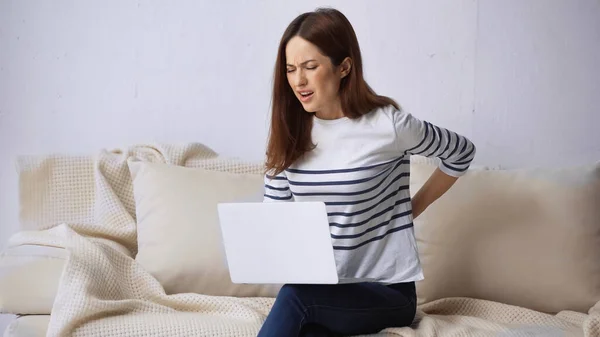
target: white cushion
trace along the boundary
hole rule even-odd
[[[20,246],[6,249],[0,256],[0,310],[5,313],[22,314],[50,314],[57,291],[58,286],[68,253],[65,249],[60,248],[37,246]]]
[[[22,316],[11,322],[4,332],[4,337],[44,337],[46,336],[50,320],[50,315],[31,315],[29,316]]]
[[[425,279],[417,284],[419,302],[423,303],[446,297],[464,296],[496,301],[552,313],[564,310],[586,311],[600,300],[600,164],[590,166],[560,169],[471,170],[414,222]],[[416,193],[436,167],[423,164],[411,165],[411,193]]]
[[[160,282],[168,294],[192,292],[210,295],[235,296],[276,296],[280,285],[239,285],[231,282],[227,266],[218,222],[217,203],[236,201],[262,201],[264,178],[259,174],[238,174],[163,164],[142,162],[133,162],[129,164],[133,180],[138,230],[138,253],[135,259]]]

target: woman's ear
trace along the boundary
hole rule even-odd
[[[340,72],[341,78],[343,78],[347,76],[350,72],[352,67],[352,61],[350,57],[346,57],[342,62],[340,65]]]

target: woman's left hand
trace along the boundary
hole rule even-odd
[[[412,207],[413,219],[417,218],[420,215],[435,201],[450,189],[457,180],[458,178],[449,175],[437,168],[430,177],[412,199]]]

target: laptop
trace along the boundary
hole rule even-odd
[[[217,205],[220,225],[226,258],[232,282],[238,284],[334,284],[339,282],[334,256],[326,209],[324,202],[244,202],[240,203],[221,203]]]

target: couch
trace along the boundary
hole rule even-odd
[[[19,157],[20,231],[13,236],[0,256],[0,312],[17,315],[3,336],[255,336],[281,285],[240,285],[231,283],[221,243],[215,206],[220,201],[262,201],[262,165],[221,156],[203,144],[141,144],[82,156],[58,154]],[[474,167],[414,222],[425,279],[417,284],[419,303],[418,313],[411,327],[387,329],[374,336],[600,336],[600,163],[558,168],[507,170]],[[415,193],[438,163],[421,157],[411,157],[411,192]]]

